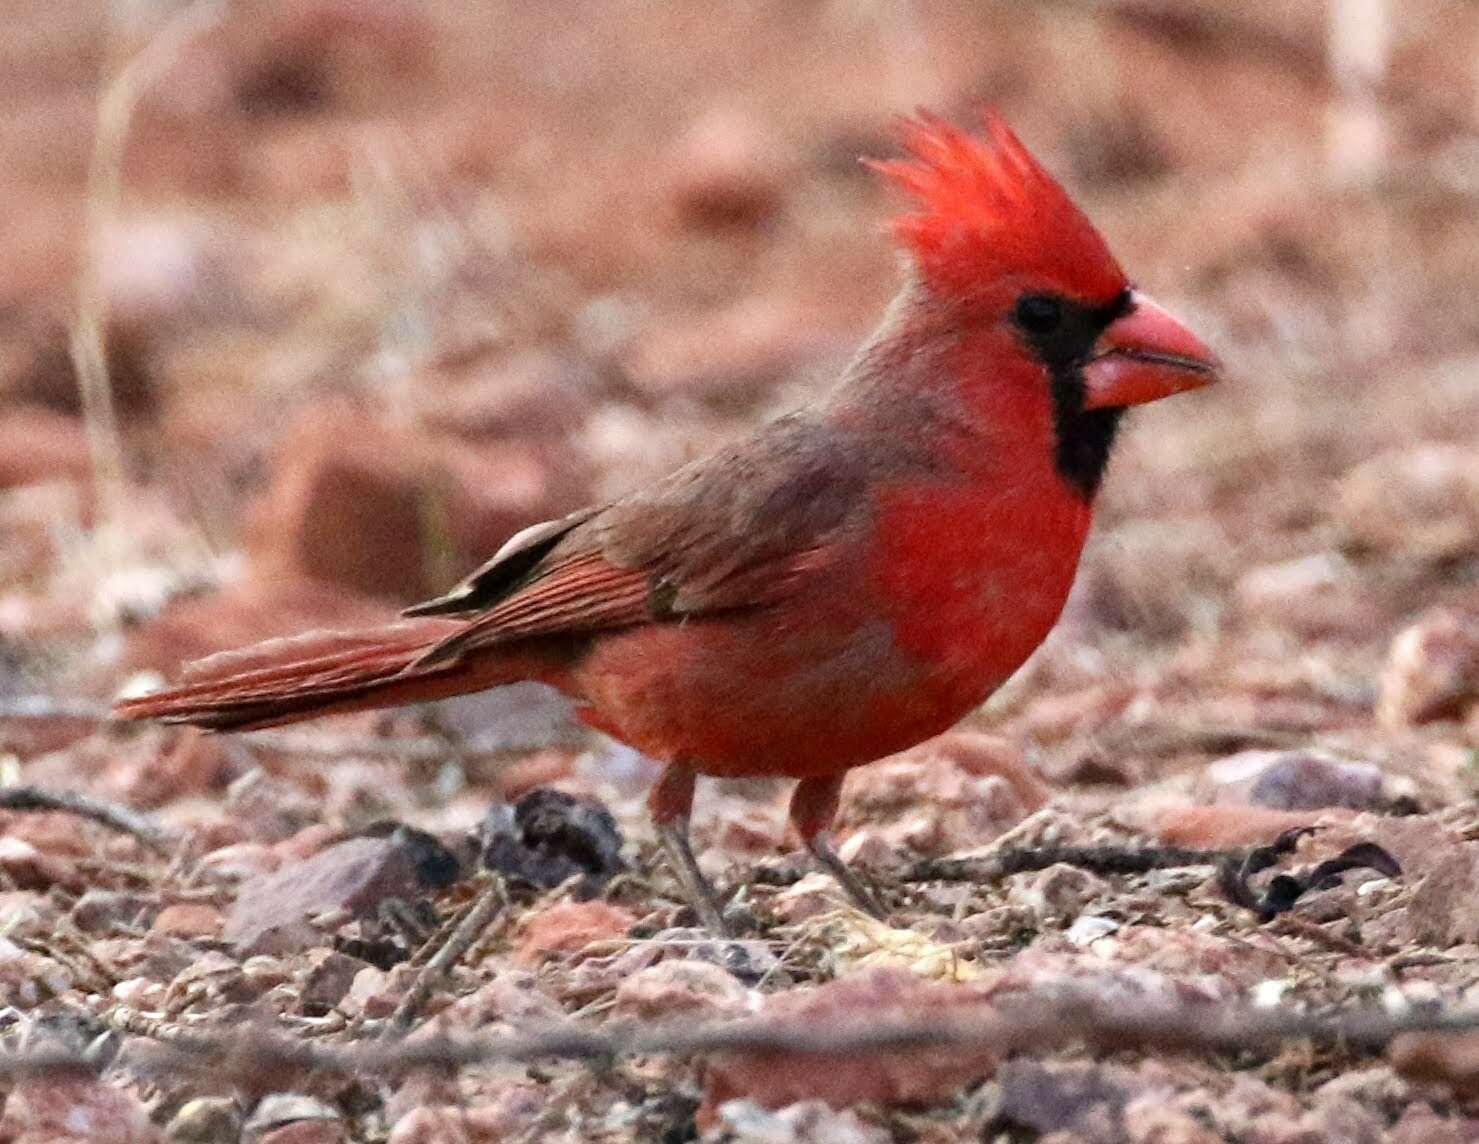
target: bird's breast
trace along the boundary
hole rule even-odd
[[[1058,619],[1072,585],[1092,516],[1087,504],[1051,485],[1033,483],[1020,487],[925,486],[885,490],[877,498],[877,546],[869,564],[869,577],[884,606],[899,650],[927,664],[945,686],[958,687],[976,703],[1018,669],[1047,636]]]

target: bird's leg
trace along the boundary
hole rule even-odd
[[[833,877],[857,907],[880,921],[887,920],[887,913],[874,894],[837,854],[830,841],[829,828],[837,810],[843,778],[840,774],[835,776],[806,778],[795,788],[790,805],[790,820],[810,852]]]
[[[698,866],[689,841],[689,827],[696,777],[693,771],[679,763],[669,763],[649,794],[649,809],[660,842],[673,872],[704,926],[718,936],[729,936],[717,896]]]

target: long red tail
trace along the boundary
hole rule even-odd
[[[114,716],[123,720],[159,719],[217,730],[251,730],[337,713],[434,700],[529,678],[547,678],[551,664],[548,656],[516,648],[488,649],[462,660],[440,661],[418,668],[418,661],[434,646],[466,625],[458,621],[422,619],[362,631],[314,632],[215,655],[190,665],[178,686],[115,704]]]

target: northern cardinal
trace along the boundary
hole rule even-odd
[[[861,906],[878,913],[877,902],[837,857],[827,835],[846,771],[944,732],[1015,672],[1055,625],[1073,581],[1096,495],[1124,409],[1208,384],[1218,363],[1197,337],[1129,283],[1098,232],[996,114],[987,112],[978,136],[925,113],[902,124],[909,157],[869,164],[913,198],[916,208],[891,223],[906,264],[905,282],[879,327],[826,396],[624,498],[524,529],[449,594],[406,610],[407,621],[367,631],[310,633],[212,657],[190,666],[180,686],[116,705],[121,719],[155,718],[218,730],[261,728],[327,714],[432,700],[524,680],[539,680],[573,696],[585,721],[666,765],[648,800],[659,836],[679,880],[707,926],[723,932],[722,914],[686,837],[696,775],[797,777],[789,818],[809,848]]]

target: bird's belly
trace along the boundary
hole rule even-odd
[[[925,663],[898,648],[891,625],[884,618],[828,614],[823,608],[771,609],[747,616],[643,627],[601,638],[575,672],[580,691],[589,700],[588,721],[654,757],[666,760],[682,759],[701,773],[726,776],[775,775],[798,777],[836,773],[906,748],[947,729],[975,706],[1018,665],[1002,669],[986,655],[948,664]]]

